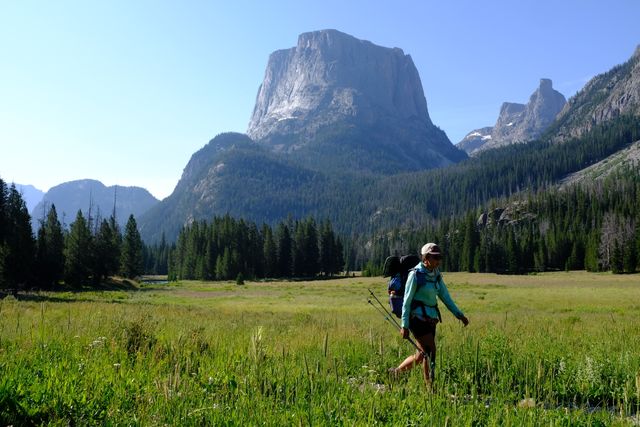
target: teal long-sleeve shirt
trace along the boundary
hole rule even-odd
[[[414,299],[422,302],[426,305],[425,310],[427,316],[433,319],[438,319],[438,313],[435,307],[437,303],[437,296],[457,319],[465,315],[456,305],[450,295],[441,275],[436,287],[435,279],[440,273],[438,269],[431,271],[426,268],[422,262],[414,268],[427,275],[427,283],[418,290],[416,275],[414,269],[410,272],[406,283],[402,309],[402,313],[401,324],[403,328],[409,328],[409,320],[411,315],[424,319],[423,312],[421,307],[417,307],[412,311],[411,304]]]

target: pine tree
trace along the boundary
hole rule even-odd
[[[218,257],[216,264],[216,278],[219,280],[226,280],[230,278],[231,274],[231,266],[230,268],[231,260],[231,255],[228,247],[225,247],[222,255]]]
[[[621,246],[618,241],[615,241],[611,257],[611,271],[615,274],[619,274],[623,273],[624,269],[623,262],[623,256]]]
[[[131,214],[127,222],[123,239],[121,257],[121,270],[123,275],[128,278],[135,278],[143,273],[143,245],[134,216]]]
[[[307,270],[305,251],[305,234],[304,225],[299,221],[295,223],[292,251],[292,272],[294,277],[304,277]]]
[[[637,256],[635,240],[635,235],[633,238],[626,241],[623,246],[623,269],[625,273],[635,273],[637,264]]]
[[[515,239],[515,233],[511,230],[509,230],[506,250],[507,254],[507,266],[506,264],[507,269],[510,273],[515,274],[520,271],[519,264],[519,250],[518,245]]]
[[[54,285],[63,279],[65,262],[64,255],[64,234],[60,223],[57,216],[55,205],[52,205],[46,217],[46,219],[39,229],[37,243],[36,269],[39,277],[38,282],[45,287],[49,287]]]
[[[278,267],[277,264],[278,257],[277,252],[277,246],[276,246],[271,228],[265,225],[263,228],[264,244],[263,250],[264,268],[264,273],[265,277],[272,278],[277,276]]]
[[[320,242],[320,269],[326,276],[330,276],[336,273],[337,267],[336,268],[335,241],[330,221],[326,221],[321,225]]]
[[[286,224],[280,223],[277,228],[278,256],[278,275],[284,277],[291,277],[292,271],[292,246],[293,246],[289,228]]]
[[[110,276],[117,274],[119,270],[120,260],[120,252],[121,238],[117,226],[114,227],[115,221],[102,220],[100,224],[98,232],[94,240],[94,268],[93,273],[94,283],[98,283],[102,280]]]
[[[35,241],[31,225],[31,219],[23,199],[13,183],[8,192],[6,209],[7,220],[5,233],[6,235],[4,274],[10,286],[24,287],[34,279],[33,274],[33,267],[35,259],[36,251]]]
[[[8,283],[5,273],[6,247],[7,239],[8,221],[7,206],[8,190],[6,185],[2,179],[0,179],[0,289],[7,287]]]
[[[316,224],[312,217],[305,222],[304,229],[304,275],[308,277],[314,277],[320,272],[320,262],[319,264],[320,253],[318,245],[318,234]]]
[[[461,254],[460,270],[471,272],[477,271],[475,265],[476,264],[475,259],[479,244],[479,234],[472,214],[471,213],[466,216],[464,228],[465,231]]]
[[[81,210],[78,210],[75,221],[71,224],[70,229],[65,242],[65,271],[64,275],[65,283],[72,286],[83,286],[89,281],[92,249],[92,240],[90,230]]]
[[[598,230],[593,230],[589,235],[587,239],[587,245],[585,249],[585,257],[584,261],[585,269],[590,272],[596,272],[600,270],[599,263],[599,234],[600,234]]]

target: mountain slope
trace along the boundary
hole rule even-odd
[[[342,214],[350,212],[359,212],[359,208],[349,209],[350,204],[359,199],[362,191],[371,185],[370,180],[357,176],[346,179],[306,168],[290,161],[289,157],[269,151],[263,146],[254,142],[244,134],[226,133],[217,136],[204,147],[194,154],[185,168],[181,179],[172,195],[148,211],[139,221],[141,234],[149,242],[159,240],[163,234],[172,241],[183,226],[197,220],[210,218],[215,215],[229,214],[258,222],[274,223],[291,215],[296,218],[312,215],[328,218],[344,223],[349,222]]]
[[[590,184],[596,181],[604,179],[612,174],[619,173],[626,168],[637,170],[640,165],[640,141],[636,141],[624,149],[620,150],[600,161],[579,171],[570,174],[562,179],[559,184],[565,186],[580,183]]]
[[[553,141],[562,142],[574,137],[579,137],[599,125],[623,115],[640,116],[640,45],[632,57],[624,63],[613,68],[609,71],[593,78],[576,95],[571,98],[559,115],[551,130]]]

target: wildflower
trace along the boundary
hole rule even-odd
[[[559,362],[558,368],[558,372],[563,374],[566,368],[566,364],[564,358],[561,358]]]

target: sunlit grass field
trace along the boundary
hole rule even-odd
[[[432,392],[426,391],[419,368],[397,379],[389,379],[386,372],[414,350],[367,301],[369,287],[385,302],[385,279],[356,277],[315,282],[247,282],[242,287],[232,282],[182,282],[165,285],[141,285],[132,290],[27,294],[0,299],[0,425],[439,425],[638,425],[640,405],[640,276],[571,272],[521,276],[451,273],[444,276],[453,297],[472,322],[466,329],[442,306],[444,324],[439,325],[436,380]]]

